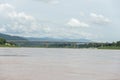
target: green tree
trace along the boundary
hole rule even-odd
[[[0,38],[0,45],[4,45],[6,42],[6,40],[2,38]]]
[[[120,41],[117,41],[116,45],[120,47]]]

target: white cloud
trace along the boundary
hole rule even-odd
[[[83,39],[81,38],[88,39],[94,39],[97,37],[95,35],[84,31],[75,30],[73,29],[74,30],[68,29],[70,30],[63,29],[65,30],[57,29],[54,31],[53,27],[49,32],[48,34],[44,34],[40,35],[43,37],[47,37],[58,38],[62,38],[75,39]]]
[[[33,20],[34,22],[35,18],[34,17],[23,12],[18,12],[14,11],[10,13],[7,15],[11,18],[16,19],[29,20]]]
[[[80,35],[85,38],[88,39],[92,39],[90,40],[100,37],[98,38],[102,37],[97,35],[98,34],[94,34],[82,31],[81,33],[80,31]]]
[[[3,4],[0,4],[0,16],[4,16],[12,19],[19,20],[17,19],[21,20],[19,19],[24,20],[35,20],[34,17],[23,12],[17,12],[14,7],[14,6],[11,5],[7,3]]]
[[[71,19],[67,22],[67,25],[74,27],[89,27],[89,25],[87,23],[79,21],[78,19],[73,18]]]
[[[18,12],[15,8],[15,7],[9,4],[0,4],[0,21],[3,21],[1,22],[0,23],[0,32],[6,33],[14,35],[23,36],[28,36],[41,37],[45,37],[62,38],[71,38],[75,39],[84,38],[93,38],[92,34],[84,32],[85,31],[79,31],[78,28],[76,29],[75,27],[72,31],[71,28],[71,27],[66,27],[63,23],[63,27],[52,25],[40,24],[39,20],[38,22],[37,19],[33,16],[28,14],[22,11],[23,12]],[[67,24],[68,26],[77,27],[88,27],[90,26],[86,23],[74,18],[73,18],[71,19],[67,22]],[[3,20],[4,18],[4,22]]]
[[[0,27],[0,32],[2,32],[2,33],[6,32],[6,29],[2,27],[1,29]]]
[[[84,12],[80,12],[80,16],[85,16],[85,13]]]
[[[59,0],[37,0],[35,1],[40,1],[46,3],[54,4],[58,4],[59,2]]]
[[[11,5],[7,3],[3,3],[5,4],[0,4],[0,17],[6,17],[7,18],[8,17],[8,13],[13,12],[14,11],[14,7]]]
[[[13,6],[7,3],[3,4],[0,4],[0,10],[13,10],[15,8]]]
[[[27,14],[24,12],[20,12],[16,11],[16,9],[11,5],[7,3],[3,4],[0,4],[0,18],[2,17],[2,19],[0,19],[0,20],[3,21],[4,20],[3,24],[2,22],[1,22],[0,31],[0,32],[4,32],[18,35],[23,33],[24,34],[28,33],[27,34],[34,32],[38,32],[36,31],[41,30],[41,27],[39,27],[39,23],[37,23],[36,19],[32,16]]]
[[[92,18],[93,23],[100,24],[107,24],[111,22],[111,20],[104,16],[99,14],[93,13],[90,14],[90,15]]]

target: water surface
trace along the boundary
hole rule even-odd
[[[0,48],[0,80],[120,80],[120,51],[118,50],[106,50],[88,49],[66,49],[46,48]]]

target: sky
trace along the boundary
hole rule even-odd
[[[88,39],[93,41],[108,42],[116,41],[120,40],[120,14],[120,9],[119,11],[120,5],[120,0],[0,0],[0,33],[2,33],[20,36],[29,37],[40,37],[38,38],[46,37],[55,38],[82,39],[80,38]]]

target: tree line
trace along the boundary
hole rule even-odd
[[[75,42],[64,42],[58,43],[54,42],[50,43],[46,43],[42,42],[44,43],[40,42],[42,43],[38,42],[32,42],[28,41],[24,42],[16,42],[18,41],[14,42],[7,42],[6,39],[2,38],[0,38],[0,45],[11,46],[27,47],[40,47],[55,48],[104,48],[102,49],[107,48],[105,49],[109,48],[113,48],[114,49],[115,48],[120,49],[120,41],[109,43],[107,42],[105,43],[91,42],[81,44],[78,42],[79,43]]]
[[[16,46],[15,43],[9,42],[7,42],[7,40],[3,38],[0,38],[0,46]]]

